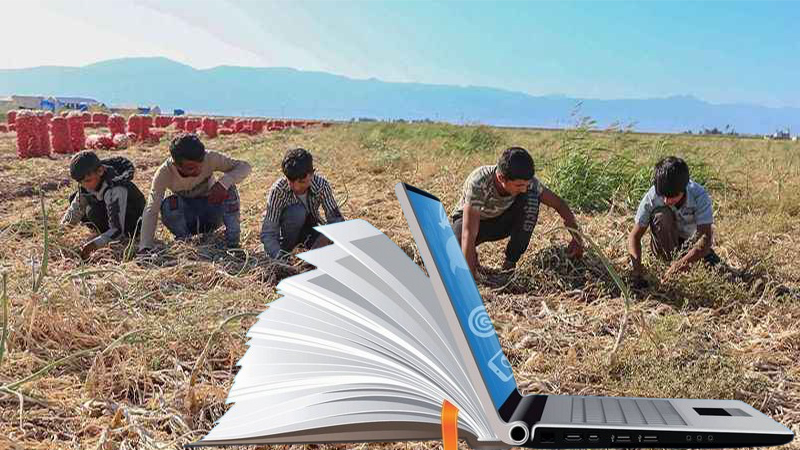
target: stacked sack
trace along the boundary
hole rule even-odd
[[[51,119],[43,112],[39,112],[36,114],[37,126],[37,139],[38,137],[37,147],[39,150],[39,156],[49,156],[51,152],[50,132],[49,131]]]
[[[129,144],[129,139],[126,133],[112,135],[112,140],[114,148],[119,150],[126,149]]]
[[[201,125],[202,130],[206,137],[213,139],[217,137],[218,133],[218,123],[215,119],[207,117],[203,117]]]
[[[56,117],[51,120],[51,125],[52,138],[51,142],[53,151],[59,154],[65,154],[72,153],[72,147],[67,119],[62,117]]]
[[[95,125],[104,127],[108,125],[108,121],[109,117],[107,114],[103,113],[94,113],[92,116],[92,121]]]
[[[233,119],[228,118],[223,120],[222,124],[224,128],[234,128],[235,120]]]
[[[201,126],[201,120],[196,118],[191,118],[193,119],[188,119],[185,124],[185,129],[186,133],[196,133],[197,131]]]
[[[264,131],[266,123],[266,121],[264,120],[253,120],[251,124],[251,133],[254,134],[260,134]]]
[[[155,117],[155,127],[158,128],[166,128],[172,124],[172,117],[168,116],[160,116],[162,115]]]
[[[177,130],[181,131],[185,131],[187,118],[183,117],[175,117],[173,121],[175,125]]]
[[[86,141],[84,130],[84,120],[82,114],[74,112],[67,116],[67,122],[69,130],[69,134],[72,150],[74,153],[85,149]]]
[[[250,129],[249,125],[249,121],[245,120],[237,120],[234,124],[234,131],[237,133],[248,133]]]
[[[13,110],[7,112],[7,121],[8,125],[14,125],[17,114],[17,112]]]
[[[232,135],[236,132],[231,128],[221,128],[218,130],[220,135]]]
[[[118,114],[112,114],[108,120],[108,126],[112,136],[121,135],[126,135],[126,125],[125,118]]]
[[[20,111],[15,118],[15,123],[17,131],[17,150],[19,158],[30,158],[38,155],[38,138],[37,134],[38,128],[37,119],[34,113],[30,111]]]
[[[128,137],[134,141],[149,142],[151,138],[150,133],[150,128],[152,125],[152,119],[150,116],[138,115],[130,115],[128,122]],[[132,134],[136,136],[131,136]]]
[[[87,137],[86,142],[87,147],[91,149],[102,150],[108,150],[116,148],[115,146],[113,137],[109,134],[97,135],[99,134],[92,134]]]

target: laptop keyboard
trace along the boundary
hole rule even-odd
[[[668,400],[658,400],[606,397],[572,397],[572,423],[601,424],[659,425],[686,426],[685,422]]]

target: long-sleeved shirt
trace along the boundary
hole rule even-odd
[[[302,201],[294,192],[289,185],[288,180],[284,177],[277,180],[272,186],[268,194],[265,214],[262,224],[260,239],[264,246],[265,252],[272,258],[278,257],[280,253],[280,222],[281,214],[286,207],[301,202],[306,208],[307,213],[312,215],[315,222],[319,224],[340,222],[344,220],[334,197],[332,188],[327,180],[320,175],[314,174],[309,188],[306,194],[306,200]],[[324,209],[326,222],[322,221],[319,211],[320,205]]]
[[[79,191],[70,204],[61,221],[62,224],[78,225],[84,217],[89,206],[88,194],[94,197],[97,201],[105,204],[109,227],[108,230],[91,240],[99,248],[107,245],[112,241],[120,237],[123,232],[123,228],[126,222],[128,192],[125,187],[117,186],[110,187],[104,180],[99,190],[95,191]]]
[[[172,158],[168,158],[159,168],[153,178],[151,189],[143,215],[141,237],[139,250],[153,247],[156,228],[162,202],[167,188],[175,194],[183,197],[192,198],[207,196],[211,187],[218,181],[227,190],[232,185],[240,183],[251,173],[251,165],[245,161],[234,159],[214,151],[207,151],[201,166],[200,175],[192,177],[184,177],[178,171]],[[225,173],[222,177],[216,180],[214,175],[215,171]]]

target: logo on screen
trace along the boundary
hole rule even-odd
[[[507,382],[513,378],[513,374],[510,362],[506,358],[502,350],[500,350],[489,360],[488,365],[492,372],[500,378],[503,382]]]
[[[472,310],[468,319],[469,328],[474,336],[485,338],[495,335],[495,330],[493,324],[483,305],[479,305]]]

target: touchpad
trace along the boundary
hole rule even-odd
[[[736,408],[703,408],[697,407],[693,408],[699,415],[704,416],[729,416],[748,417],[751,415],[740,409]]]

